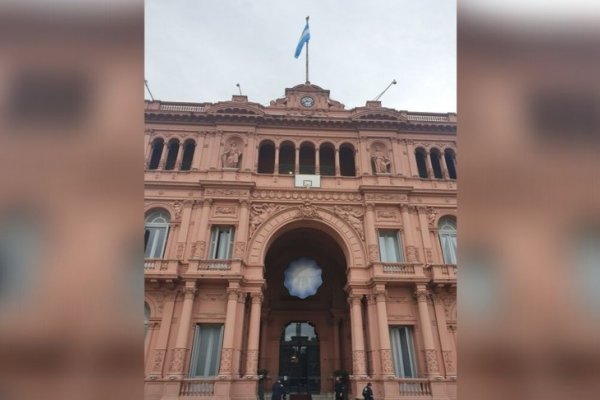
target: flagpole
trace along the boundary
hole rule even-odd
[[[309,77],[309,41],[306,41],[306,84],[310,84]],[[309,18],[309,16],[306,17],[307,24],[308,24]]]

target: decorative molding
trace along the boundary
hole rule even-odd
[[[152,364],[152,372],[155,374],[160,374],[162,370],[163,363],[166,352],[166,350],[164,349],[155,349],[153,353]]]
[[[365,238],[363,221],[364,217],[364,212],[361,207],[355,207],[346,205],[342,206],[335,205],[333,209],[336,214],[346,220],[356,231],[362,240]]]
[[[407,261],[410,263],[416,263],[420,262],[419,252],[417,247],[412,245],[408,245],[406,246],[407,252]]]
[[[425,350],[424,351],[425,356],[427,371],[429,373],[435,373],[439,372],[439,369],[436,351],[437,350],[427,349]]]
[[[235,242],[234,249],[234,258],[242,259],[244,257],[246,246],[246,242]]]
[[[452,351],[447,350],[449,351],[442,351],[442,354],[446,370],[446,373],[451,372],[455,372],[453,362]]]
[[[384,208],[380,208],[376,210],[376,217],[378,221],[382,221],[389,220],[396,221],[399,219],[399,215],[397,209],[395,208],[388,207]]]
[[[298,211],[298,216],[299,218],[308,219],[321,219],[321,217],[318,213],[316,207],[308,201],[307,200],[304,204],[298,207],[299,213]]]
[[[305,190],[256,190],[252,192],[252,196],[254,199],[277,200],[297,200],[295,201],[309,200],[327,202],[359,202],[363,200],[362,196],[357,193],[353,193],[330,191],[309,191]]]
[[[394,374],[392,352],[390,349],[382,349],[381,351],[381,355],[382,369],[384,374]]]
[[[223,348],[221,354],[221,361],[220,366],[219,373],[223,375],[227,375],[231,374],[232,370],[233,349],[231,348]]]
[[[171,373],[179,374],[183,372],[183,367],[187,351],[187,349],[183,348],[172,349],[171,356],[171,361],[169,369]]]
[[[368,245],[368,249],[369,261],[371,262],[375,262],[379,261],[379,250],[377,245]]]
[[[250,237],[254,233],[259,226],[272,216],[272,214],[282,209],[282,205],[277,205],[273,203],[254,203],[251,205],[250,216]]]
[[[353,350],[352,352],[353,374],[354,375],[365,375],[366,372],[365,367],[366,356],[364,350]]]
[[[408,196],[404,194],[386,193],[366,193],[365,196],[365,200],[378,201],[393,202],[408,201]]]
[[[202,241],[197,241],[192,244],[191,253],[191,257],[194,258],[204,258],[205,250],[206,246],[206,242]]]
[[[213,208],[213,216],[216,217],[221,217],[236,218],[238,213],[238,209],[236,206],[228,205],[221,205]]]
[[[257,371],[258,361],[258,350],[247,350],[246,353],[246,375],[256,375]]]

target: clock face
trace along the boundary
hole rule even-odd
[[[305,107],[312,107],[312,106],[314,103],[314,101],[312,97],[306,96],[301,99],[301,104]]]

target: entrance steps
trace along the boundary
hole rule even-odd
[[[312,394],[311,397],[312,400],[333,400],[333,393],[323,393],[319,394]],[[271,393],[269,392],[265,392],[265,400],[271,398]],[[285,397],[290,400],[290,395],[289,394]]]

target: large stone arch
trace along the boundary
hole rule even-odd
[[[346,221],[328,209],[307,204],[294,206],[277,211],[258,227],[251,237],[248,248],[248,263],[252,265],[262,265],[264,261],[269,246],[278,235],[284,231],[283,227],[299,222],[304,221],[315,227],[322,226],[328,228],[335,234],[331,236],[337,242],[344,253],[348,265],[354,267],[365,267],[367,262],[364,245],[359,233]]]

